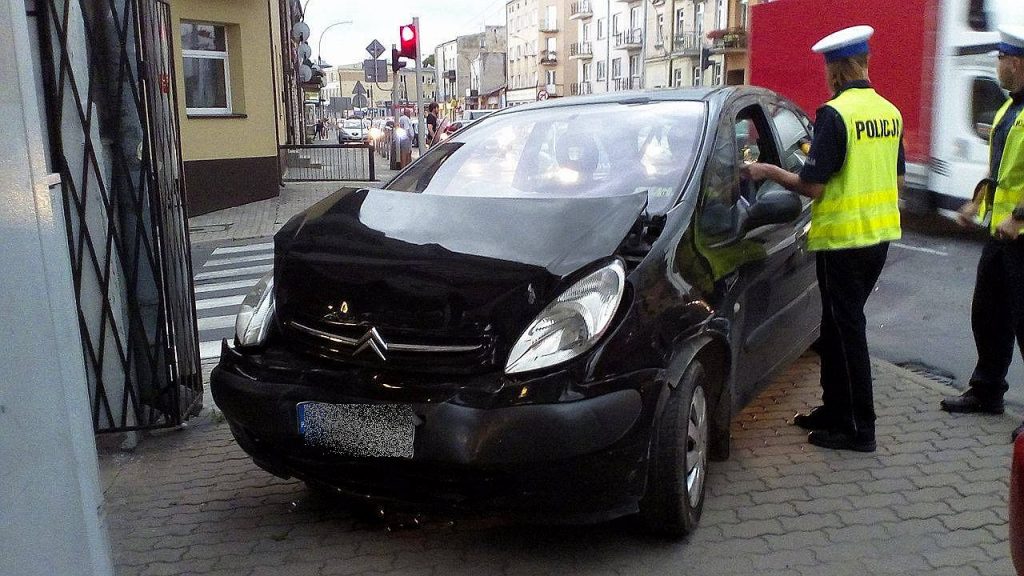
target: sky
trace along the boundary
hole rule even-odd
[[[386,53],[380,57],[390,59],[391,44],[398,44],[399,25],[411,23],[414,16],[419,16],[421,49],[422,57],[432,54],[436,45],[454,39],[458,36],[482,31],[484,25],[505,25],[505,0],[307,0],[302,1],[306,5],[305,20],[311,31],[309,43],[313,53],[312,60],[316,61],[318,46],[326,63],[333,65],[358,63],[370,57],[365,48],[375,38],[385,47]],[[339,24],[322,33],[330,24],[350,20],[351,24]]]

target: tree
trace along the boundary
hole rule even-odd
[[[435,64],[435,56],[432,54],[427,56],[427,57],[423,59],[422,64],[425,67],[433,67]]]

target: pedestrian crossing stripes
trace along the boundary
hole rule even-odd
[[[273,242],[257,241],[249,245],[217,247],[202,266],[194,271],[194,287],[196,299],[197,323],[199,334],[201,359],[205,361],[219,359],[222,339],[233,340],[236,314],[245,296],[259,281],[264,275],[273,270]]]

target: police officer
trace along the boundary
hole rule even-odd
[[[872,380],[863,308],[884,266],[890,241],[901,238],[898,193],[905,169],[902,141],[902,116],[895,106],[875,92],[868,80],[868,40],[874,31],[870,26],[854,26],[831,34],[814,45],[812,51],[825,55],[828,86],[835,96],[817,111],[814,137],[806,164],[797,175],[770,164],[752,164],[745,169],[753,180],[770,179],[795,192],[813,199],[808,248],[816,252],[817,274],[823,310],[820,341],[822,405],[805,414],[797,414],[793,423],[809,431],[808,442],[821,447],[871,452],[876,449]]]
[[[972,326],[979,360],[963,395],[942,399],[941,408],[950,412],[1003,414],[1003,395],[1008,388],[1005,378],[1013,356],[1014,336],[1024,356],[1024,237],[1020,234],[1024,226],[1024,114],[1024,27],[1005,27],[1000,29],[1001,41],[999,46],[998,75],[1003,88],[1010,92],[1010,97],[996,114],[990,138],[990,173],[996,184],[960,209],[961,222],[965,223],[980,215],[991,214],[990,237],[983,249],[978,266],[972,306]],[[1024,430],[1022,423],[1013,433],[1013,439]]]

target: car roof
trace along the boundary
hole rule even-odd
[[[746,94],[779,97],[773,92],[762,87],[745,86],[722,86],[620,91],[563,98],[553,98],[543,101],[522,105],[499,111],[500,114],[512,111],[546,109],[591,104],[615,103],[628,104],[664,101],[700,101],[721,103],[731,98]]]

